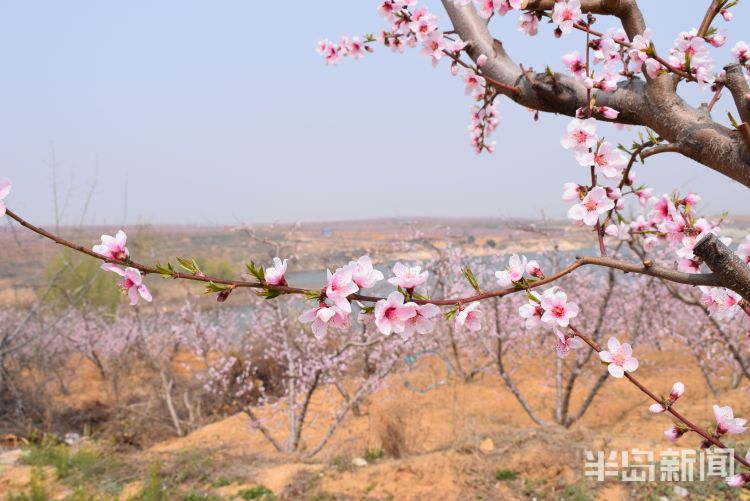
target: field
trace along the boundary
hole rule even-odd
[[[212,347],[201,356],[181,345],[158,365],[129,353],[116,360],[130,364],[117,373],[120,395],[113,397],[111,381],[89,355],[60,349],[54,364],[33,366],[11,354],[3,364],[22,379],[21,390],[35,387],[44,398],[38,418],[13,419],[6,407],[3,426],[5,452],[0,457],[0,495],[4,499],[177,499],[192,500],[249,499],[371,500],[660,499],[746,499],[715,477],[702,482],[625,482],[611,477],[602,482],[585,475],[585,451],[653,451],[656,455],[670,448],[696,450],[700,441],[688,434],[676,446],[663,439],[668,417],[648,413],[649,399],[623,380],[605,379],[584,416],[566,427],[554,422],[560,390],[554,375],[567,375],[550,346],[548,332],[527,332],[523,338],[513,338],[505,369],[468,339],[452,338],[435,348],[409,347],[399,356],[396,368],[348,412],[320,452],[308,458],[361,380],[360,362],[350,364],[339,382],[344,390],[328,381],[316,386],[306,407],[307,423],[296,451],[279,452],[255,425],[245,409],[272,430],[279,442],[288,442],[289,395],[277,394],[263,405],[251,399],[240,404],[195,397],[201,385],[191,383],[218,359],[220,348]],[[575,252],[587,252],[588,233],[553,222],[474,220],[402,222],[381,221],[245,228],[130,227],[131,251],[141,262],[165,262],[177,255],[204,259],[201,265],[220,274],[242,269],[244,261],[268,262],[273,255],[291,256],[289,282],[312,287],[323,282],[322,271],[368,252],[377,264],[401,260],[434,263],[435,255],[452,248],[465,260],[521,252],[531,255],[554,246],[563,264]],[[737,417],[750,413],[746,381],[733,365],[706,348],[705,359],[691,354],[680,337],[661,336],[654,344],[649,332],[629,331],[624,324],[605,328],[602,333],[624,333],[629,340],[640,340],[638,377],[648,386],[665,393],[679,379],[688,387],[678,406],[683,413],[708,426],[713,403],[732,402]],[[4,257],[0,265],[0,303],[6,309],[26,311],[35,305],[61,255],[59,249],[28,234],[0,231]],[[218,305],[197,286],[152,278],[150,283],[160,311],[178,312],[186,298],[201,309],[239,308],[248,296],[232,296],[227,304]],[[579,409],[603,369],[591,358],[571,395],[570,409]],[[82,242],[95,242],[102,228],[63,229],[63,234]],[[516,398],[506,376],[545,424],[535,423]],[[158,390],[166,373],[174,387],[174,404]],[[728,443],[744,453],[750,443],[742,436]],[[737,220],[729,230],[743,235],[750,221]],[[212,407],[192,415],[195,403]],[[168,414],[176,406],[178,430]],[[104,364],[108,375],[115,374],[114,365]],[[65,433],[76,434],[65,444]],[[63,259],[63,267],[78,266]],[[588,313],[596,317],[595,303]]]

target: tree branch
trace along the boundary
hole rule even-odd
[[[741,295],[746,301],[750,301],[750,267],[736,254],[719,240],[713,233],[709,233],[698,242],[693,251],[695,255],[704,261],[718,279],[721,285]]]
[[[691,106],[675,93],[674,77],[664,76],[646,81],[634,78],[619,83],[617,89],[609,92],[599,91],[595,94],[597,105],[610,107],[621,112],[616,121],[620,123],[645,126],[652,129],[666,141],[682,145],[682,154],[743,184],[750,188],[750,150],[744,146],[741,134],[713,121],[705,111]],[[450,0],[443,0],[443,4],[458,35],[468,43],[467,51],[474,61],[483,53],[488,59],[481,72],[506,87],[519,88],[518,92],[498,87],[498,92],[509,97],[521,105],[541,111],[575,116],[577,108],[588,106],[586,89],[582,83],[567,75],[540,73],[533,75],[525,74],[506,52],[501,42],[495,40],[489,31],[486,21],[480,17],[473,5],[458,7]],[[636,3],[628,0],[593,0],[583,3],[593,12],[603,12],[608,5],[608,11],[620,16],[630,37],[641,32],[645,24]],[[553,5],[550,0],[539,0],[528,3],[536,9]]]
[[[731,288],[715,274],[691,274],[649,264],[638,264],[607,257],[590,257],[584,256],[552,275],[529,283],[524,287],[509,288],[490,291],[467,297],[451,299],[442,299],[412,300],[418,304],[434,304],[440,306],[453,306],[497,297],[501,297],[539,287],[555,281],[572,272],[581,266],[592,265],[616,269],[626,272],[646,275],[688,285],[721,286]],[[59,244],[100,260],[106,262],[137,269],[144,274],[162,274],[155,267],[144,265],[131,260],[124,261],[112,259],[92,251],[83,246],[64,239],[26,221],[11,210],[6,208],[6,214],[23,226],[38,234]],[[251,288],[278,291],[285,294],[293,294],[308,295],[316,293],[322,295],[324,291],[240,280],[232,280],[204,275],[176,272],[172,272],[171,278],[226,285],[236,288]],[[347,296],[350,301],[376,302],[385,298],[358,294]]]

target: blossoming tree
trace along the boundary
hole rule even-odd
[[[249,278],[232,280],[206,276],[193,260],[178,258],[180,270],[171,264],[151,266],[137,262],[128,253],[125,234],[102,238],[102,244],[92,249],[64,239],[30,223],[8,209],[7,215],[27,228],[58,243],[104,261],[102,268],[122,276],[121,286],[133,303],[153,300],[144,279],[148,274],[202,282],[224,302],[236,288],[253,288],[269,300],[282,295],[300,295],[314,303],[299,319],[310,324],[313,336],[322,341],[333,330],[346,328],[355,312],[364,322],[372,320],[381,336],[407,335],[429,336],[442,313],[458,332],[477,333],[486,319],[482,301],[523,293],[529,301],[517,311],[527,321],[547,327],[550,343],[562,357],[587,345],[607,367],[609,377],[627,380],[654,401],[650,412],[670,414],[676,421],[664,434],[672,441],[689,432],[700,435],[703,447],[724,447],[723,436],[745,432],[745,419],[735,418],[730,406],[714,406],[715,426],[708,429],[697,425],[674,407],[686,388],[677,381],[666,398],[646,387],[633,375],[640,366],[631,345],[610,336],[604,348],[580,327],[576,289],[563,290],[553,283],[583,266],[598,266],[648,276],[666,283],[701,287],[699,302],[714,319],[750,314],[750,236],[733,251],[729,240],[720,237],[723,218],[703,217],[698,210],[700,197],[692,193],[654,194],[651,188],[635,183],[635,162],[663,152],[677,152],[750,188],[750,89],[747,82],[750,48],[739,40],[732,46],[733,61],[718,72],[710,51],[728,41],[713,24],[732,20],[734,0],[712,0],[695,28],[678,34],[669,51],[659,51],[652,41],[652,32],[635,0],[441,0],[451,26],[441,26],[439,16],[412,0],[381,0],[377,8],[386,21],[386,30],[334,43],[324,39],[317,47],[327,64],[336,64],[343,58],[360,59],[379,43],[397,52],[416,47],[437,66],[447,60],[450,73],[464,79],[467,94],[475,99],[470,130],[471,144],[477,153],[494,151],[490,136],[499,125],[495,103],[503,96],[536,112],[556,113],[572,117],[559,143],[583,169],[583,178],[564,184],[562,198],[571,204],[568,215],[574,225],[591,228],[599,256],[582,258],[548,275],[535,261],[516,255],[496,275],[498,289],[485,289],[469,267],[462,271],[473,292],[455,297],[431,298],[424,292],[428,274],[420,268],[397,263],[388,281],[394,288],[383,298],[365,292],[384,278],[366,255],[328,272],[320,290],[293,287],[286,282],[287,262],[278,257],[269,268],[249,263]],[[560,57],[566,71],[535,72],[514,61],[490,29],[492,17],[518,13],[518,29],[532,37],[542,33],[542,21],[549,20],[554,36],[580,36],[580,50]],[[618,147],[601,135],[600,122],[646,127],[646,133],[630,147]],[[709,88],[713,96],[707,105],[693,106],[677,92],[689,84]],[[727,91],[736,109],[725,125],[712,118],[713,106]],[[620,242],[632,248],[639,260],[608,256],[608,249]],[[613,17],[620,25],[603,33],[593,28],[599,17]],[[741,473],[729,481],[739,487],[750,482],[750,473]],[[0,201],[9,194],[10,182],[0,182]],[[748,458],[736,453],[735,460],[750,469]],[[736,359],[746,370],[742,353]]]

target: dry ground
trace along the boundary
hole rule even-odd
[[[405,388],[405,381],[420,377],[420,371],[430,375],[439,374],[441,363],[424,359],[414,371],[393,376],[364,405],[360,416],[349,415],[324,450],[313,459],[303,460],[299,454],[278,454],[259,432],[252,429],[246,414],[241,413],[202,428],[185,437],[159,442],[146,451],[110,452],[105,444],[79,446],[109,454],[130,474],[113,473],[117,485],[100,499],[126,499],[144,491],[149,464],[159,463],[172,491],[165,499],[243,499],[235,495],[263,485],[281,499],[402,500],[535,499],[643,499],[648,495],[665,494],[675,500],[671,484],[633,486],[615,481],[599,483],[583,479],[583,450],[629,450],[633,448],[657,451],[669,448],[661,433],[671,423],[667,417],[649,415],[647,398],[624,380],[610,379],[584,419],[569,429],[552,425],[544,427],[535,426],[497,376],[488,373],[469,383],[452,376],[445,384],[423,394]],[[679,410],[699,423],[708,422],[715,399],[708,391],[696,364],[687,362],[674,346],[667,352],[639,353],[642,363],[637,375],[655,391],[667,392],[674,381],[683,380],[688,390],[679,403]],[[541,379],[546,372],[540,360],[528,360],[514,376],[533,404],[546,417],[551,416],[554,398],[553,385]],[[311,426],[305,432],[303,449],[312,447],[322,436],[336,399],[333,392],[321,391],[314,397]],[[53,466],[47,467],[46,482],[53,499],[64,499],[80,487],[91,493],[105,488],[93,478],[59,481]],[[0,496],[28,488],[32,467],[27,465],[1,465],[0,470]],[[731,403],[740,417],[750,414],[746,387],[723,391],[717,400],[723,404]],[[691,499],[723,499],[725,494],[697,484],[686,484]],[[273,416],[265,413],[271,425],[283,426],[284,407]],[[692,448],[698,444],[694,437],[686,436],[677,448]],[[354,466],[354,458],[367,458],[368,466]],[[210,494],[217,497],[186,497],[188,492]],[[750,443],[745,439],[735,445],[744,452]]]

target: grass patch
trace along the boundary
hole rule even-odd
[[[518,478],[518,473],[512,470],[500,469],[495,472],[495,479],[499,481],[507,481],[514,480]]]
[[[243,500],[273,501],[277,498],[271,490],[263,485],[241,490],[236,494]]]
[[[383,458],[385,454],[383,450],[379,449],[373,450],[368,449],[363,453],[363,457],[369,464]]]

